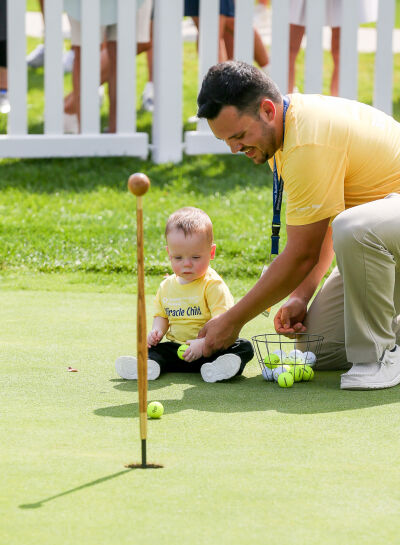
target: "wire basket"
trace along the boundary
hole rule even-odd
[[[289,362],[291,366],[305,367],[305,365],[314,366],[318,358],[323,340],[323,336],[304,333],[297,333],[295,339],[290,339],[280,334],[271,334],[256,335],[252,337],[252,341],[257,358],[262,372],[266,366],[265,360],[269,361],[272,354],[278,353],[280,360],[278,366]],[[285,361],[285,357],[291,358],[291,361]]]

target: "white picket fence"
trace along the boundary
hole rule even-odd
[[[100,77],[98,35],[97,29],[100,21],[99,0],[82,0],[81,123],[81,135],[63,135],[63,115],[62,18],[63,0],[45,1],[45,66],[44,91],[45,95],[44,134],[27,134],[27,79],[25,21],[26,0],[8,0],[8,75],[11,110],[8,116],[8,133],[0,136],[0,157],[130,156],[147,157],[150,152],[155,163],[179,162],[184,154],[228,153],[229,149],[224,143],[215,139],[204,120],[200,120],[195,131],[183,132],[182,113],[182,65],[183,43],[181,27],[185,0],[154,0],[154,76],[155,98],[151,144],[147,134],[136,131],[136,93],[135,56],[131,54],[135,49],[135,0],[118,0],[117,121],[117,133],[101,135],[98,93]],[[374,89],[374,105],[387,113],[392,113],[393,61],[392,42],[396,0],[379,0]],[[357,49],[357,1],[342,1],[342,15],[340,81],[340,96],[357,99],[358,54]],[[306,17],[307,39],[305,70],[305,93],[322,93],[322,31],[326,0],[308,0]],[[271,59],[271,75],[283,92],[287,90],[289,46],[289,0],[272,0]],[[200,0],[200,20],[208,23],[200,25],[199,46],[199,85],[208,68],[217,62],[219,0]],[[253,60],[253,0],[236,0],[235,58],[249,62]]]

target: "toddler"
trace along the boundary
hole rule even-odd
[[[172,214],[168,219],[165,232],[168,254],[174,274],[167,277],[160,285],[155,300],[156,309],[152,329],[148,335],[148,380],[154,380],[163,372],[199,372],[205,382],[214,382],[229,379],[242,373],[247,362],[251,360],[254,354],[251,343],[244,339],[239,339],[230,347],[207,358],[203,356],[204,339],[197,339],[197,334],[207,321],[229,309],[234,303],[232,295],[221,277],[209,266],[210,260],[214,259],[216,246],[213,241],[213,230],[210,218],[204,211],[193,207],[185,207]],[[116,361],[116,370],[121,377],[127,379],[137,379],[137,358],[130,356],[121,356]],[[180,360],[177,351],[181,344],[189,345]],[[165,335],[168,341],[161,342]]]

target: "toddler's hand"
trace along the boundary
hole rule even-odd
[[[188,340],[187,343],[190,347],[185,351],[184,356],[185,361],[191,362],[196,360],[203,356],[203,351],[204,339],[196,339],[192,340]]]
[[[153,329],[148,335],[147,341],[148,343],[148,347],[155,346],[160,342],[163,336],[163,334],[161,330],[157,329]]]

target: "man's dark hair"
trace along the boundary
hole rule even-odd
[[[217,117],[224,106],[233,105],[242,113],[249,113],[253,115],[257,113],[260,102],[263,97],[267,97],[275,103],[280,103],[282,98],[279,88],[267,75],[254,66],[240,61],[228,61],[211,67],[205,77],[197,100],[198,106],[197,117],[202,118],[213,119]]]

